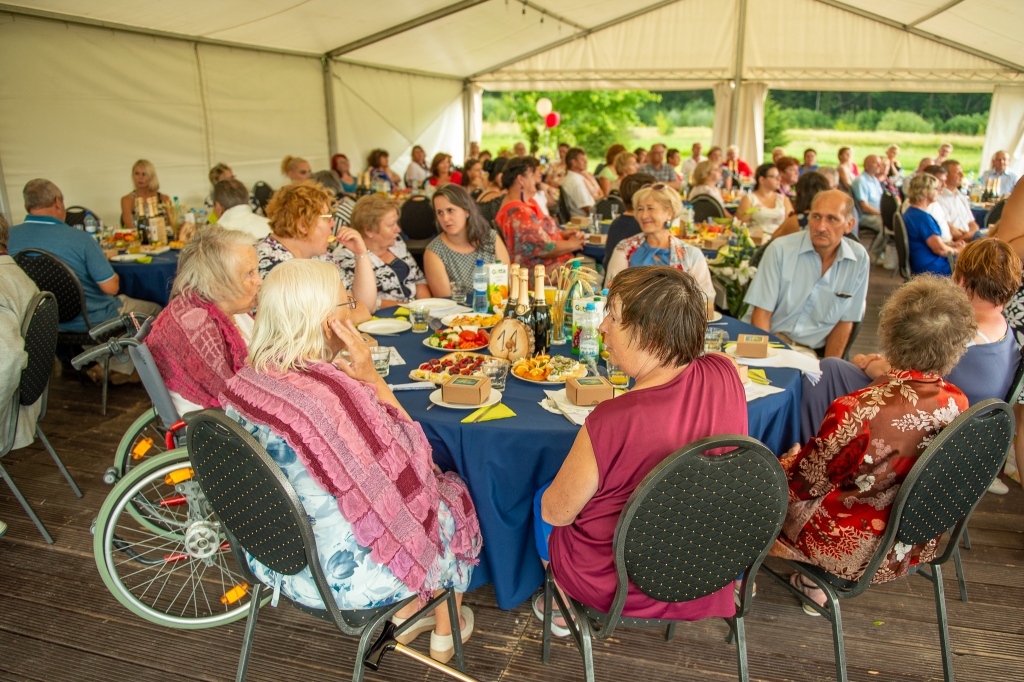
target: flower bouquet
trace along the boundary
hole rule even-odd
[[[737,222],[732,225],[731,230],[735,237],[730,239],[730,244],[722,247],[719,251],[716,258],[707,262],[712,276],[725,290],[728,310],[731,316],[739,318],[744,314],[747,307],[743,300],[747,285],[758,269],[750,264],[750,260],[756,248],[745,225]]]

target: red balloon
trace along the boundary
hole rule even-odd
[[[545,123],[547,128],[553,128],[559,125],[560,121],[560,113],[552,111],[545,118]]]

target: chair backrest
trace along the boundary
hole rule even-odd
[[[1007,396],[1006,401],[1010,406],[1016,405],[1024,387],[1024,346],[1020,350],[1021,358],[1016,370]]]
[[[884,227],[889,230],[894,230],[893,221],[895,214],[899,212],[899,202],[890,190],[884,190],[883,194],[880,201],[880,207],[881,219]]]
[[[146,345],[143,343],[137,346],[129,346],[128,352],[144,386],[164,426],[169,428],[180,419],[179,415],[167,388],[157,368],[150,351]]]
[[[66,215],[64,222],[70,226],[84,228],[86,217],[90,213],[99,219],[95,212],[90,210],[85,207],[75,205],[66,208]]]
[[[572,215],[569,207],[567,195],[565,191],[560,191],[556,209],[556,215],[554,217],[563,225],[569,223]]]
[[[253,185],[252,192],[253,196],[260,207],[265,211],[266,207],[274,193],[274,190],[266,183],[262,181],[258,181]]]
[[[700,223],[704,222],[709,218],[721,218],[725,217],[724,208],[720,202],[710,195],[703,194],[695,196],[690,202],[694,213],[694,223]]]
[[[402,231],[409,239],[418,240],[431,239],[438,234],[431,201],[421,196],[413,196],[402,205],[399,221]]]
[[[42,396],[47,387],[56,351],[58,327],[58,308],[56,300],[52,293],[45,291],[34,295],[29,304],[21,331],[28,357],[27,365],[22,371],[19,386],[20,392],[19,401],[21,405],[32,405]]]
[[[617,214],[621,215],[625,212],[625,207],[624,203],[620,197],[613,195],[608,195],[597,202],[593,210],[604,220],[612,220],[612,206],[617,206]]]
[[[995,224],[1000,220],[1007,200],[1003,199],[997,203],[989,212],[985,218],[984,225],[980,225],[979,228],[982,229]]]
[[[503,195],[496,198],[485,202],[478,202],[477,205],[481,215],[490,225],[495,221],[499,209],[504,199]]]
[[[909,280],[911,276],[909,253],[909,242],[905,224],[901,214],[898,210],[893,217],[893,224],[894,240],[897,252],[898,268],[899,273],[905,280]]]
[[[787,479],[775,455],[757,440],[743,436],[720,436],[702,439],[671,454],[644,478],[627,502],[616,527],[614,545],[618,582],[612,613],[617,616],[626,600],[627,576],[644,594],[666,603],[687,601],[711,594],[731,582],[747,569],[757,570],[782,527],[788,504]],[[736,448],[720,456],[706,453],[724,448]]]
[[[81,315],[85,322],[86,328],[91,328],[88,318],[84,292],[78,278],[70,268],[54,255],[48,252],[36,249],[26,249],[14,255],[14,260],[36,285],[42,291],[53,292],[59,312],[59,323],[64,324],[72,321]]]

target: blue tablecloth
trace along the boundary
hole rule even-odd
[[[549,413],[537,404],[544,398],[543,387],[509,376],[502,402],[514,411],[518,417],[475,424],[460,423],[470,412],[437,407],[427,412],[429,391],[398,392],[397,397],[413,419],[420,423],[433,449],[434,461],[443,468],[457,471],[466,482],[475,502],[484,538],[484,546],[480,563],[473,575],[471,588],[493,582],[499,607],[512,610],[531,595],[543,581],[543,573],[532,535],[532,499],[535,491],[554,477],[571,447],[579,429],[563,416]],[[790,369],[766,369],[766,373],[774,385],[785,388],[785,392],[748,402],[749,433],[780,455],[799,439],[800,372]],[[422,346],[425,335],[406,332],[394,338],[380,336],[379,343],[396,347],[408,364],[391,368],[389,383],[406,383],[408,372],[439,353]],[[727,317],[725,327],[731,338],[754,327]],[[383,311],[380,316],[390,316],[392,311]]]
[[[173,250],[152,257],[152,262],[147,264],[137,263],[124,263],[112,262],[111,264],[120,279],[120,293],[136,299],[154,302],[164,306],[168,304],[169,296],[178,265],[178,252]]]
[[[972,204],[971,209],[974,219],[974,220],[981,229],[985,228],[987,219],[990,209],[979,206],[973,206]]]

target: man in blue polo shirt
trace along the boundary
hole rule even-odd
[[[133,312],[148,315],[157,315],[162,308],[157,304],[130,298],[123,295],[118,296],[119,280],[95,239],[83,231],[71,227],[64,222],[66,213],[63,195],[57,186],[44,178],[28,181],[23,191],[25,207],[28,214],[22,224],[12,227],[10,232],[9,251],[13,255],[27,249],[36,249],[48,252],[66,264],[77,276],[85,293],[86,307],[90,324],[94,326],[124,313]],[[87,331],[84,317],[80,316],[60,326],[63,331]],[[130,365],[112,360],[110,369],[125,374],[131,374],[134,368]]]
[[[844,354],[854,323],[862,320],[865,309],[870,265],[868,253],[860,244],[843,236],[852,230],[855,219],[852,199],[840,190],[827,190],[816,195],[810,211],[807,230],[772,240],[765,252],[744,301],[752,306],[751,323],[784,339],[797,350],[810,355],[840,357]]]

